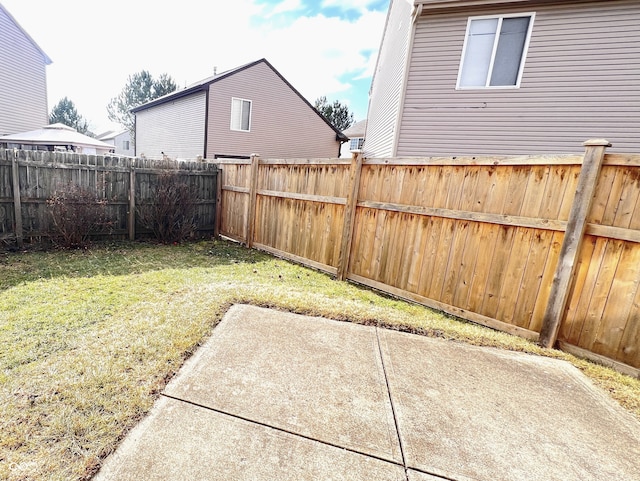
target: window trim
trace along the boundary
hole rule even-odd
[[[240,132],[251,132],[252,117],[253,109],[252,102],[251,100],[237,97],[232,97],[231,101],[230,124],[230,130]],[[233,123],[233,106],[235,100],[243,102],[249,102],[249,118],[248,129],[234,128]],[[242,127],[242,125],[239,126]]]
[[[535,12],[518,12],[518,13],[476,16],[468,17],[463,47],[458,72],[456,86],[456,90],[510,89],[516,89],[520,88],[521,81],[527,56],[535,18]],[[493,47],[486,80],[484,86],[461,86],[461,77],[467,50],[470,28],[473,20],[498,19],[498,26],[501,30],[503,19],[507,18],[528,17],[530,18],[527,34],[523,48],[516,84],[512,85],[492,86],[487,84],[490,82],[495,61],[495,57],[498,45],[499,35],[497,35]]]
[[[364,136],[357,136],[359,137],[354,137],[349,139],[349,150],[352,152],[358,152],[362,150],[362,147],[364,143]],[[358,141],[357,142],[355,149],[352,144],[354,141]]]

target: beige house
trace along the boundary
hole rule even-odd
[[[216,75],[133,109],[135,116],[135,153],[150,158],[170,157],[180,159],[234,157],[248,157],[255,152],[266,158],[334,158],[339,155],[341,143],[347,141],[347,137],[333,127],[265,58]]]
[[[0,3],[0,136],[39,128],[40,126],[48,123],[47,87],[46,80],[46,65],[52,63],[50,59],[4,7]]]
[[[371,157],[495,154],[566,153],[582,151],[582,142],[590,138],[605,138],[613,143],[613,152],[640,152],[640,2],[632,0],[392,0],[372,84],[364,153]]]

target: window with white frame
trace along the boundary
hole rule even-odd
[[[130,148],[130,141],[126,140],[123,140],[123,150],[129,150]]]
[[[476,17],[469,18],[458,78],[457,88],[519,87],[534,19],[534,13],[508,16]]]
[[[350,151],[357,151],[361,150],[364,142],[364,137],[355,137],[350,139]]]
[[[230,126],[231,130],[244,131],[250,131],[252,102],[249,100],[236,98],[232,98],[231,117],[231,124]]]

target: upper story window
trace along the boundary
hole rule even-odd
[[[361,150],[364,142],[364,137],[355,137],[350,139],[350,151],[357,151]]]
[[[534,19],[534,13],[524,15],[520,14],[508,16],[476,17],[469,18],[458,78],[457,88],[519,87]]]
[[[231,130],[244,131],[250,131],[252,102],[249,100],[236,98],[232,98],[231,115],[231,122],[230,126]]]
[[[130,141],[126,140],[123,140],[122,142],[123,146],[123,150],[129,150],[130,148]]]

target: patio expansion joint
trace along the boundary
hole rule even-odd
[[[399,444],[402,460],[402,464],[404,468],[406,480],[409,481],[409,470],[428,475],[433,478],[441,479],[447,481],[458,481],[457,479],[430,472],[416,467],[409,467],[406,460],[404,443],[403,443],[399,425],[397,412],[391,391],[387,369],[385,364],[379,332],[380,327],[375,327],[376,336],[379,353],[379,357],[381,364],[391,408]]]
[[[328,446],[371,458],[390,464],[404,468],[406,473],[406,466],[388,459],[347,447],[336,444],[282,428],[249,418],[201,404],[164,393],[161,393],[161,396],[179,402],[184,403],[213,412],[227,416],[259,426],[260,426],[310,441],[319,443]]]
[[[379,332],[379,328],[375,326],[375,330],[379,357],[381,364],[390,405],[391,407],[396,433],[403,465],[405,472],[405,477],[407,481],[409,481],[408,470],[402,438],[400,434],[398,419],[389,383],[389,380],[384,360]]]

